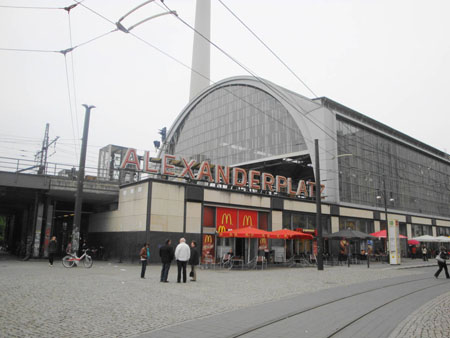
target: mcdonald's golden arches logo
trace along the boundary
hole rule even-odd
[[[243,218],[243,227],[252,227],[253,225],[252,221],[252,217],[248,215],[245,215]]]
[[[221,221],[222,226],[225,225],[233,225],[232,221],[232,217],[230,213],[224,213],[223,212]]]
[[[226,232],[227,230],[225,226],[224,225],[220,225],[222,226],[219,226],[217,232],[218,230],[218,233]]]
[[[210,235],[205,235],[204,239],[204,243],[212,243],[212,236]]]
[[[266,238],[261,238],[260,241],[260,245],[264,245],[268,243],[267,242]]]

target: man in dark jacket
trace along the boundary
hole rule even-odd
[[[174,257],[174,250],[172,246],[171,245],[171,240],[167,239],[164,246],[160,247],[159,254],[161,258],[162,266],[160,281],[161,282],[168,282],[168,275],[171,263]]]
[[[438,264],[439,268],[435,274],[435,278],[438,278],[439,275],[442,270],[444,269],[446,276],[447,279],[450,279],[450,277],[446,263],[447,258],[448,260],[448,255],[447,250],[445,247],[441,247],[436,257]]]
[[[196,241],[193,240],[191,243],[191,252],[190,256],[189,263],[191,266],[191,271],[190,273],[191,281],[196,281],[196,273],[195,266],[199,264],[199,254],[197,250],[197,245]]]
[[[48,247],[48,253],[49,265],[52,266],[53,266],[54,257],[57,251],[57,243],[56,236],[53,236],[50,241]]]

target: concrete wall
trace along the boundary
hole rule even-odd
[[[129,186],[120,190],[118,209],[114,211],[99,213],[91,215],[89,219],[89,232],[116,232],[139,231],[145,231],[146,227],[147,205],[148,182],[146,182],[141,184]]]

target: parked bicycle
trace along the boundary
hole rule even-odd
[[[85,268],[91,268],[93,264],[93,260],[91,256],[88,254],[88,250],[85,250],[82,256],[80,257],[77,256],[76,253],[67,255],[62,259],[62,263],[64,267],[69,268],[76,266],[82,259]]]

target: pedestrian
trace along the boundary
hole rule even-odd
[[[435,278],[438,278],[439,275],[443,268],[445,270],[446,278],[450,280],[450,276],[447,268],[446,261],[448,259],[448,255],[447,251],[445,247],[441,247],[436,257],[436,259],[438,263],[439,268],[435,274],[434,273]]]
[[[411,248],[412,258],[413,259],[417,258],[416,257],[416,251],[417,249],[415,245]]]
[[[180,283],[181,279],[181,272],[183,272],[183,283],[186,283],[186,267],[190,257],[190,250],[189,246],[185,243],[185,238],[180,238],[179,243],[176,248],[175,251],[175,257],[177,261],[178,274],[177,275],[177,283]]]
[[[189,263],[191,266],[191,271],[190,273],[191,281],[196,281],[196,271],[195,266],[199,264],[199,254],[197,250],[197,245],[196,241],[193,240],[191,243],[190,256]]]
[[[145,243],[141,250],[140,251],[140,258],[142,266],[141,273],[141,278],[144,279],[145,279],[145,274],[146,270],[147,262],[149,247],[149,243]]]
[[[174,250],[172,246],[171,245],[171,241],[172,240],[168,239],[164,242],[166,243],[159,249],[159,255],[161,259],[162,266],[161,273],[160,282],[164,282],[167,283],[168,281],[168,275],[171,263],[174,257]]]
[[[70,255],[72,255],[72,245],[71,240],[70,238],[66,248],[66,253]]]
[[[423,244],[422,251],[423,261],[428,261],[428,251],[426,246],[424,245]]]
[[[56,236],[53,236],[50,241],[48,247],[48,252],[49,266],[53,266],[54,257],[57,251],[57,243]]]

